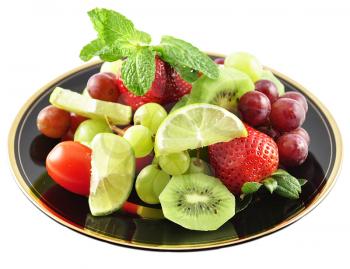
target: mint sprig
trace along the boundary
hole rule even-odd
[[[119,59],[127,59],[123,62],[122,69],[122,79],[127,88],[136,95],[144,95],[150,88],[155,77],[155,55],[157,54],[165,61],[172,65],[179,74],[186,80],[193,83],[198,77],[198,71],[213,79],[217,78],[219,73],[217,65],[205,54],[188,42],[169,36],[163,36],[160,44],[156,46],[151,46],[151,37],[149,34],[136,29],[133,23],[123,15],[115,11],[101,8],[96,8],[88,12],[89,17],[97,33],[97,38],[83,47],[80,53],[80,57],[83,61],[87,61],[96,56],[100,57],[104,61],[115,61]]]
[[[104,41],[100,39],[97,39],[92,41],[88,44],[84,46],[80,53],[80,58],[85,61],[87,61],[91,59],[91,58],[95,56],[99,56],[102,60],[107,61],[111,61],[109,62],[115,61],[123,57],[123,54],[126,54],[126,52],[123,53],[118,47],[114,47],[113,45],[109,46],[106,45]]]
[[[135,53],[128,57],[124,64],[123,63],[121,71],[121,77],[125,84],[128,89],[133,89],[133,92],[137,95],[144,95],[144,89],[149,89],[152,83],[155,76],[155,52],[148,47],[140,47]]]
[[[156,47],[157,51],[160,53],[162,58],[167,62],[174,66],[186,67],[190,69],[199,71],[210,78],[214,79],[218,77],[219,73],[217,66],[208,56],[195,47],[189,43],[180,39],[175,38],[171,36],[163,36],[160,45]]]
[[[149,34],[140,31],[136,29],[131,21],[121,14],[115,11],[101,8],[96,8],[88,12],[88,14],[93,25],[98,34],[98,37],[106,42],[106,44],[111,44],[118,40],[120,41],[122,47],[127,46],[134,47],[141,44],[148,44],[151,42],[151,38]]]
[[[192,69],[187,67],[181,66],[174,66],[175,70],[179,73],[182,78],[188,82],[192,83],[196,81],[197,80],[199,76],[198,71]]]
[[[272,174],[268,177],[261,181],[261,183],[253,182],[246,182],[242,187],[242,191],[243,195],[252,194],[260,189],[261,186],[264,186],[271,194],[275,193],[283,197],[290,199],[298,199],[301,192],[301,188],[307,181],[304,179],[298,179],[291,175],[286,171],[282,169],[278,169],[277,171]]]

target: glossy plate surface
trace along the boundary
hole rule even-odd
[[[303,126],[310,134],[311,140],[309,155],[305,163],[299,167],[288,171],[299,178],[305,178],[309,181],[303,188],[300,200],[288,200],[272,195],[265,196],[261,199],[255,200],[248,208],[241,212],[215,232],[201,232],[187,230],[166,220],[147,220],[120,212],[106,217],[94,217],[90,214],[87,199],[71,193],[65,190],[56,184],[48,177],[45,167],[45,158],[49,151],[59,141],[41,136],[36,127],[36,118],[40,110],[49,104],[48,99],[52,90],[57,86],[81,92],[84,88],[89,77],[98,72],[101,62],[87,64],[71,71],[56,79],[34,94],[20,110],[9,133],[9,158],[16,181],[26,195],[39,209],[58,222],[80,233],[102,240],[121,245],[140,248],[164,250],[187,250],[213,248],[237,244],[266,235],[289,225],[302,217],[313,209],[326,195],[333,186],[340,167],[342,152],[341,138],[336,123],[326,108],[309,92],[304,88],[278,72],[274,72],[285,85],[287,91],[298,91],[304,94],[308,100],[309,108],[306,121]],[[129,200],[139,202],[134,192]]]

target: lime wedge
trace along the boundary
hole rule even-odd
[[[232,113],[221,107],[209,104],[191,104],[177,110],[169,114],[167,118],[163,121],[158,130],[155,139],[155,150],[156,156],[184,151],[190,149],[194,149],[206,146],[220,142],[226,142],[238,137],[247,136],[247,132],[241,120]]]
[[[121,208],[129,196],[133,186],[135,171],[135,159],[133,151],[129,143],[123,138],[114,134],[108,133],[101,133],[96,135],[91,143],[92,152],[91,163],[92,170],[91,175],[90,187],[89,204],[92,215],[97,216],[109,214]]]
[[[132,110],[130,106],[123,105],[121,104],[93,99],[87,96],[68,90],[58,87],[57,86],[51,94],[50,99],[50,103],[55,106],[61,109],[73,112],[79,115],[94,119],[103,119],[107,116],[111,122],[117,125],[125,125],[130,123],[132,114]]]

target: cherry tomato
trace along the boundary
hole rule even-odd
[[[67,190],[80,195],[87,196],[89,195],[89,191],[91,170],[91,149],[77,142],[69,141],[65,141],[56,145],[47,156],[46,162],[46,166],[49,176],[58,184]]]

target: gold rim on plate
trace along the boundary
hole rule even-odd
[[[17,184],[30,201],[37,207],[47,215],[59,223],[71,229],[88,236],[112,243],[135,248],[151,249],[156,250],[188,250],[207,249],[221,247],[238,244],[248,241],[270,234],[287,226],[298,220],[304,216],[317,206],[326,196],[334,185],[340,170],[342,158],[342,141],[339,129],[334,119],[328,110],[312,93],[296,82],[284,75],[270,68],[273,73],[298,89],[316,104],[318,109],[321,110],[328,121],[334,134],[336,151],[335,154],[334,166],[325,184],[320,191],[312,200],[308,205],[284,221],[269,229],[254,235],[242,238],[238,238],[228,239],[223,241],[198,244],[163,245],[144,243],[129,241],[101,234],[97,232],[77,225],[64,218],[55,212],[38,198],[28,186],[21,175],[19,168],[15,159],[15,136],[20,120],[23,118],[24,114],[37,98],[48,89],[70,75],[101,63],[101,61],[93,61],[73,69],[63,74],[47,84],[32,95],[22,107],[15,118],[10,130],[8,139],[9,161]],[[219,57],[225,57],[224,55],[213,53],[208,53],[209,55]]]

